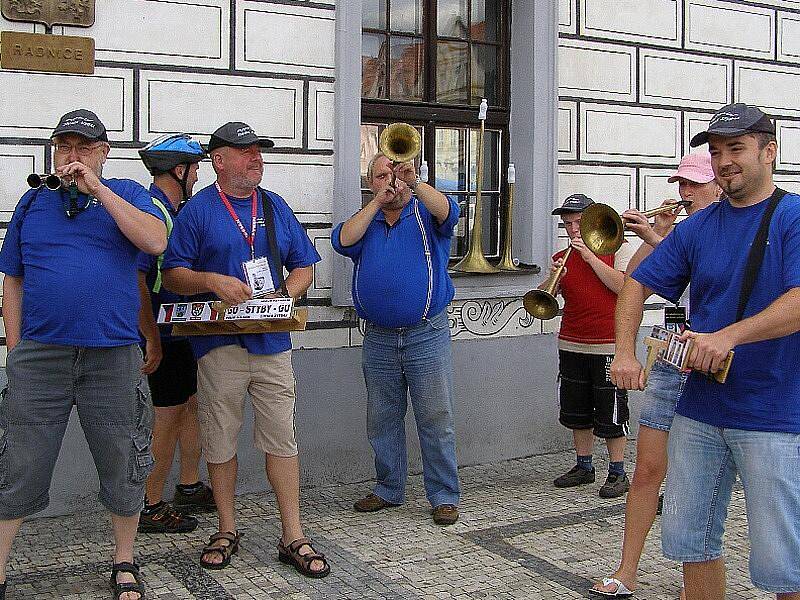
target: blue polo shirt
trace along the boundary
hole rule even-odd
[[[139,271],[146,274],[146,283],[150,294],[151,304],[154,316],[158,318],[159,311],[161,304],[180,302],[185,298],[168,290],[162,285],[158,293],[152,292],[158,273],[157,264],[158,256],[148,254],[140,252],[137,259],[137,267]],[[163,191],[154,183],[150,185],[149,191],[153,199],[160,201],[172,218],[174,224],[178,212],[173,208],[172,203]],[[166,343],[185,340],[185,337],[175,337],[171,336],[172,325],[159,325],[159,331],[162,342]],[[143,337],[140,342],[144,343]]]
[[[632,278],[669,300],[676,302],[690,281],[691,329],[698,332],[715,332],[733,323],[735,319],[744,270],[749,250],[767,205],[765,201],[749,207],[737,208],[725,199],[698,212],[679,224],[634,271]],[[720,384],[697,372],[692,372],[677,406],[678,414],[714,426],[749,430],[800,433],[800,332],[783,337],[737,346],[726,384]],[[772,218],[763,262],[744,314],[745,319],[763,310],[777,298],[793,288],[800,286],[800,195],[788,194],[782,199]]]
[[[212,184],[194,195],[181,211],[176,220],[161,270],[182,267],[201,272],[212,272],[236,277],[245,282],[242,263],[250,260],[250,248],[219,196],[216,186]],[[302,226],[284,199],[276,194],[267,191],[271,200],[278,248],[282,263],[289,271],[313,265],[321,259]],[[207,336],[192,336],[190,340],[195,356],[199,359],[214,348],[226,345],[238,344],[252,354],[273,354],[292,349],[289,332],[281,333]],[[264,224],[262,200],[259,195],[255,244],[255,257],[270,257],[270,252]],[[227,196],[241,222],[249,232],[251,221],[251,198],[238,198]],[[194,300],[215,300],[214,294],[202,294],[190,298]],[[275,265],[270,264],[273,281],[278,282],[278,273]]]
[[[122,233],[109,213],[99,202],[79,193],[78,206],[89,206],[71,219],[66,216],[65,208],[69,203],[67,191],[40,188],[26,193],[16,207],[0,253],[0,271],[23,279],[22,321],[21,338],[43,343],[87,347],[114,347],[139,342],[138,322],[139,298],[136,263],[139,250]],[[103,183],[116,194],[142,211],[163,220],[163,216],[153,204],[149,193],[139,183],[124,179],[102,179]]]
[[[390,227],[382,211],[377,213],[361,239],[349,247],[341,243],[342,222],[333,229],[331,240],[335,251],[352,259],[354,263],[352,294],[357,313],[362,318],[383,327],[406,327],[419,323],[423,317],[428,300],[429,282],[433,280],[427,317],[433,316],[441,312],[454,297],[454,287],[448,272],[448,262],[453,231],[459,217],[459,208],[456,202],[448,197],[450,208],[447,218],[440,225],[420,200],[413,198],[403,209],[397,222]],[[430,273],[425,253],[426,241],[430,251],[431,264]]]

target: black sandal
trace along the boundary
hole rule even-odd
[[[278,543],[278,557],[280,562],[294,567],[297,572],[307,577],[314,578],[323,578],[330,574],[330,567],[324,554],[317,552],[313,546],[311,538],[299,538],[286,546],[281,539]],[[324,564],[324,568],[320,570],[312,570],[311,563],[316,560],[320,561]],[[304,555],[299,552],[304,546],[308,546],[312,551]]]
[[[202,550],[200,561],[200,565],[204,568],[212,570],[219,570],[223,569],[229,565],[232,555],[238,552],[241,535],[238,531],[236,532],[218,532],[212,535],[209,540],[209,544]],[[214,563],[203,559],[204,556],[213,553],[218,553],[222,558],[221,563]],[[228,544],[221,546],[215,546],[214,543],[221,540],[226,540]]]
[[[115,600],[119,600],[122,594],[129,593],[139,593],[139,600],[145,600],[145,586],[139,568],[135,563],[127,562],[113,563],[110,582]],[[135,583],[128,582],[124,583],[119,583],[116,577],[119,572],[131,574],[135,578]]]

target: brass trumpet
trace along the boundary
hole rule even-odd
[[[580,226],[581,237],[586,246],[594,253],[598,255],[606,255],[615,253],[621,246],[623,242],[625,225],[621,217],[614,208],[606,204],[594,203],[586,208],[582,214]],[[642,213],[647,218],[682,207],[691,205],[691,201],[682,200],[672,204],[666,205],[646,211]]]
[[[399,122],[390,124],[381,133],[379,137],[379,151],[391,161],[393,167],[399,164],[412,161],[421,153],[421,137],[417,129],[406,123]],[[392,187],[395,187],[396,181],[396,177],[394,173],[392,175]]]
[[[564,273],[565,267],[573,247],[570,244],[562,257],[562,264],[549,276],[544,285],[544,289],[535,289],[526,293],[523,298],[523,305],[526,311],[534,317],[543,320],[548,320],[553,318],[557,315],[559,307],[555,294],[559,283]]]
[[[34,189],[39,188],[43,185],[48,189],[53,190],[57,190],[61,188],[62,184],[62,180],[57,174],[39,174],[33,173],[28,176],[26,180],[29,186]]]

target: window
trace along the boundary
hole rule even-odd
[[[483,200],[483,249],[487,257],[499,257],[500,223],[500,194],[505,182],[505,167],[508,161],[509,33],[510,0],[362,0],[362,94],[361,171],[364,178],[367,164],[377,150],[379,133],[389,123],[399,121],[410,123],[420,130],[423,140],[422,160],[426,160],[429,168],[429,182],[458,201],[462,213],[452,246],[451,256],[455,261],[467,252],[475,199],[478,128],[478,107],[482,98],[487,98],[490,108],[485,125]],[[362,179],[362,191],[367,194],[366,181]]]

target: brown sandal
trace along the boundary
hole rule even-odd
[[[281,539],[278,543],[278,559],[283,563],[292,566],[301,574],[307,577],[314,578],[323,578],[330,574],[330,567],[324,554],[317,552],[313,547],[311,538],[299,538],[286,546]],[[316,560],[320,561],[324,564],[324,568],[317,570],[311,569],[311,563]],[[305,554],[300,554],[300,550],[306,546],[312,551]]]
[[[212,570],[219,570],[223,569],[229,565],[232,555],[238,552],[241,535],[239,532],[232,532],[218,532],[210,536],[209,543],[202,551],[200,561],[200,565],[204,568]],[[217,553],[222,557],[222,561],[219,563],[210,562],[202,557],[213,553]],[[221,540],[226,540],[228,544],[220,546],[212,544]]]

